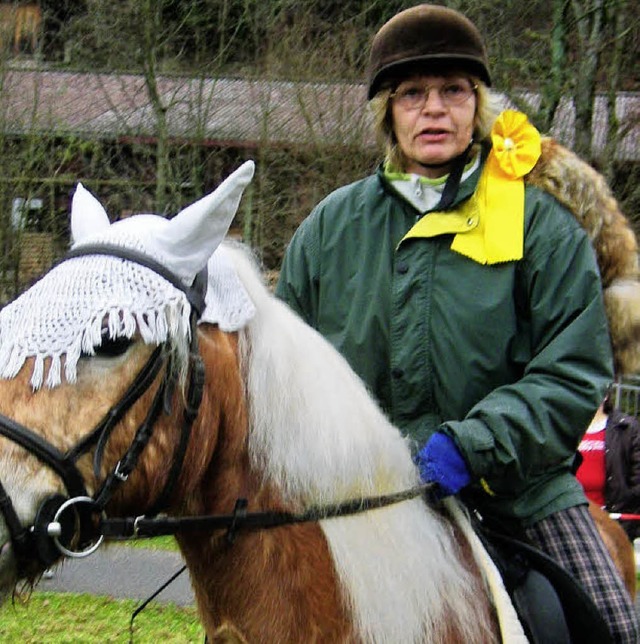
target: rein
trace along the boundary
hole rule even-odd
[[[352,515],[384,507],[425,495],[432,501],[436,500],[436,483],[430,482],[399,492],[383,495],[349,500],[331,505],[314,507],[299,513],[275,511],[247,512],[248,503],[247,499],[238,499],[232,514],[174,517],[151,517],[145,516],[121,518],[102,518],[99,527],[101,534],[106,537],[136,538],[172,535],[181,532],[208,531],[226,529],[228,541],[233,542],[236,532],[243,530],[267,529]]]

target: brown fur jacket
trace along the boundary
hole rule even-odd
[[[525,180],[550,193],[572,212],[590,236],[595,250],[600,271],[614,357],[616,375],[634,374],[640,372],[640,272],[637,239],[630,223],[620,210],[619,206],[603,176],[573,153],[550,138],[542,138],[542,156]]]

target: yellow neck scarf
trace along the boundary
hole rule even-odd
[[[481,264],[492,264],[522,259],[523,253],[524,219],[524,177],[535,165],[541,154],[540,134],[529,122],[525,114],[507,109],[496,120],[491,132],[492,148],[489,154],[475,192],[471,197],[452,212],[431,212],[420,219],[402,239],[425,238],[454,233],[451,249]]]

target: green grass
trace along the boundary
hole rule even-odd
[[[163,550],[178,551],[178,546],[174,536],[159,536],[161,537],[125,540],[121,541],[115,540],[107,542],[110,545],[123,545],[129,547],[140,548],[152,550]]]
[[[129,626],[132,613],[140,603],[134,600],[117,600],[109,598],[67,593],[35,592],[24,604],[17,601],[12,605],[10,601],[0,608],[0,643],[41,644],[125,644],[129,642]],[[137,644],[178,644],[195,642],[201,644],[204,640],[204,631],[200,625],[194,608],[183,608],[168,604],[151,603],[135,619],[132,643]]]
[[[19,642],[21,644],[89,644],[120,643],[127,644],[130,640],[129,626],[132,613],[140,604],[138,600],[116,599],[83,594],[44,592],[36,591],[25,601],[6,602],[0,609],[0,644]],[[191,607],[184,608],[169,604],[160,604],[151,602],[135,619],[132,643],[137,644],[178,644],[196,642],[200,644],[204,641],[204,632],[199,623],[195,609]],[[113,541],[108,545],[161,550],[178,551],[177,543],[172,536],[149,539],[130,540],[121,542]]]

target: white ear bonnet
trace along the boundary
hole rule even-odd
[[[35,389],[44,383],[52,388],[62,382],[62,371],[67,382],[75,382],[77,363],[82,353],[91,355],[102,340],[103,330],[108,330],[108,337],[132,337],[137,330],[145,342],[154,344],[190,335],[189,319],[191,308],[185,293],[149,268],[131,261],[106,255],[88,255],[70,258],[57,265],[30,289],[0,311],[0,378],[14,378],[28,357],[36,358],[31,383]],[[79,183],[73,198],[71,210],[72,249],[90,245],[115,245],[137,251],[161,264],[188,288],[205,264],[209,270],[204,312],[198,321],[218,324],[223,331],[237,331],[254,315],[255,309],[220,243],[226,234],[237,209],[243,192],[254,174],[254,163],[248,160],[213,192],[183,210],[171,220],[148,214],[134,216],[111,224],[102,205]]]

